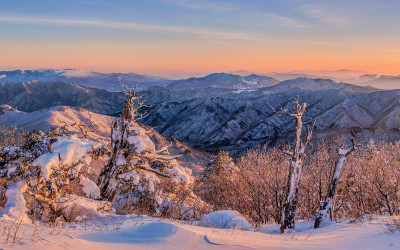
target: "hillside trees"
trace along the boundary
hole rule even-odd
[[[274,222],[280,224],[282,217],[282,211],[285,199],[285,189],[288,172],[286,160],[286,156],[280,149],[276,148],[270,149],[266,146],[250,150],[244,155],[237,160],[237,164],[240,170],[238,173],[238,180],[233,187],[236,192],[235,197],[238,210],[256,225],[259,225]]]

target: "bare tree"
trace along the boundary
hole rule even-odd
[[[310,141],[312,136],[312,132],[315,122],[311,128],[307,130],[306,137],[304,141],[301,138],[302,131],[303,127],[303,123],[302,119],[306,110],[307,103],[299,104],[299,97],[295,98],[296,112],[295,114],[288,113],[286,109],[281,108],[278,113],[273,107],[269,105],[274,113],[282,115],[289,116],[295,118],[296,127],[295,128],[295,142],[292,150],[284,152],[290,156],[289,164],[290,163],[288,179],[286,190],[286,199],[283,206],[282,215],[282,220],[280,230],[281,233],[284,233],[287,228],[294,230],[295,228],[295,215],[298,197],[298,191],[301,173],[302,161],[305,155],[305,150]]]
[[[79,118],[79,122],[75,122],[69,125],[64,121],[58,120],[59,126],[58,130],[62,133],[65,134],[69,131],[69,127],[77,126],[79,129],[82,135],[81,138],[89,139],[89,135],[88,135],[92,128],[94,124],[92,120],[92,115],[89,111],[88,114],[88,121],[89,122],[85,123],[82,118]]]
[[[85,124],[81,118],[80,119],[79,123],[76,122],[71,125],[71,126],[75,126],[76,125],[80,130],[83,137],[83,138],[88,139],[89,139],[88,134],[93,126],[94,125],[92,119],[91,121],[92,115],[89,111],[88,113],[88,124]]]
[[[318,228],[322,225],[329,219],[329,221],[333,221],[334,204],[338,185],[340,176],[347,156],[356,148],[355,139],[352,138],[352,147],[346,150],[338,149],[338,158],[336,162],[334,171],[331,182],[324,200],[320,200],[320,206],[317,212],[317,216],[315,220],[314,228]]]

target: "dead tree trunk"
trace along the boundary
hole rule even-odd
[[[297,199],[301,173],[302,161],[305,154],[305,149],[309,142],[312,136],[312,131],[313,127],[307,130],[306,138],[303,143],[301,137],[303,126],[302,118],[306,110],[306,103],[300,105],[298,96],[295,102],[296,106],[296,113],[294,114],[287,113],[287,111],[281,108],[281,112],[277,112],[271,107],[276,114],[279,114],[294,117],[296,122],[295,135],[295,143],[292,151],[284,152],[291,157],[289,161],[290,165],[289,170],[288,180],[286,190],[286,198],[283,207],[282,214],[282,218],[280,230],[281,233],[284,233],[287,228],[294,230],[295,228],[295,221],[294,221],[297,204]]]
[[[326,195],[325,199],[320,201],[320,206],[317,212],[317,216],[314,224],[314,228],[318,228],[324,224],[328,221],[333,221],[334,204],[338,185],[340,176],[347,156],[356,148],[355,140],[351,139],[353,144],[352,147],[346,150],[338,149],[338,158],[336,162],[334,171],[330,185],[327,191],[327,195]]]

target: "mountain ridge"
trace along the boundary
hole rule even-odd
[[[148,115],[140,122],[155,128],[159,133],[176,138],[197,148],[211,151],[226,150],[234,153],[238,153],[267,142],[271,145],[277,145],[291,141],[294,125],[292,120],[274,114],[267,104],[271,105],[276,109],[282,107],[289,110],[293,110],[293,98],[300,97],[300,101],[308,103],[306,116],[316,119],[315,135],[329,133],[326,131],[345,131],[350,128],[358,128],[350,131],[356,131],[360,129],[383,130],[379,137],[386,138],[398,138],[390,131],[400,127],[400,110],[399,105],[400,90],[386,91],[370,87],[363,87],[355,85],[335,82],[329,79],[319,79],[300,78],[281,82],[271,86],[239,91],[235,89],[215,87],[181,88],[179,86],[175,89],[167,86],[157,86],[139,91],[148,106]],[[97,113],[108,115],[117,115],[122,109],[125,98],[124,94],[120,92],[110,92],[106,90],[86,87],[73,83],[63,82],[47,83],[30,82],[30,83],[0,84],[0,104],[6,104],[23,111],[31,112],[40,109],[63,105],[81,107]],[[216,74],[216,78],[227,76],[224,74]],[[233,79],[243,79],[239,75]],[[224,82],[225,87],[232,84]],[[196,79],[194,86],[199,86]],[[306,125],[312,121],[306,120]]]

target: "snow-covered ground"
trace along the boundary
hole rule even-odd
[[[112,216],[99,218],[98,220],[85,222],[84,220],[78,224],[65,225],[61,227],[35,226],[31,224],[22,225],[17,235],[22,235],[22,240],[18,236],[13,246],[13,235],[10,236],[9,244],[5,246],[5,236],[1,236],[0,248],[7,249],[139,249],[279,249],[400,249],[400,232],[392,233],[384,232],[385,225],[390,217],[380,217],[360,223],[352,223],[346,222],[335,224],[316,230],[312,229],[312,222],[297,223],[297,233],[279,235],[279,225],[270,225],[254,230],[242,231],[238,229],[219,229],[196,226],[177,221],[162,220],[153,218],[132,215],[130,216]]]

